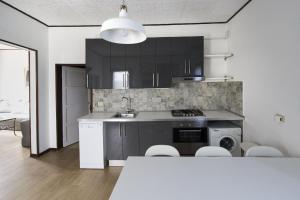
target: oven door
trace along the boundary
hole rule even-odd
[[[173,143],[174,145],[179,151],[182,155],[194,155],[197,150],[202,147],[208,145],[207,129],[208,128],[205,127],[201,128],[173,128]]]

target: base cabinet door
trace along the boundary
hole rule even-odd
[[[104,127],[106,140],[107,158],[109,160],[123,160],[122,138],[122,136],[121,123],[115,122],[107,122],[109,123],[105,123]]]
[[[144,156],[146,151],[150,146],[154,145],[158,145],[162,144],[167,145],[171,145],[173,140],[172,127],[171,122],[141,122],[143,123],[139,123],[140,145],[140,149],[139,154],[140,156]]]
[[[123,134],[123,159],[126,160],[128,156],[135,156],[139,155],[139,130],[138,123],[134,123],[133,122],[129,123],[124,123],[122,124]]]

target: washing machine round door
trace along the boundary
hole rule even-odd
[[[222,137],[219,141],[219,146],[224,148],[228,150],[228,151],[232,151],[235,150],[237,144],[236,143],[235,139],[233,137],[227,136]]]

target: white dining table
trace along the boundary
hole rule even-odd
[[[187,157],[129,157],[111,194],[110,200],[210,200],[300,200],[300,158],[256,158],[234,157],[230,158],[226,157],[221,158]]]

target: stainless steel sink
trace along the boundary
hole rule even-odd
[[[134,118],[138,115],[137,114],[136,112],[126,112],[122,113],[118,113],[113,116],[113,118]]]

